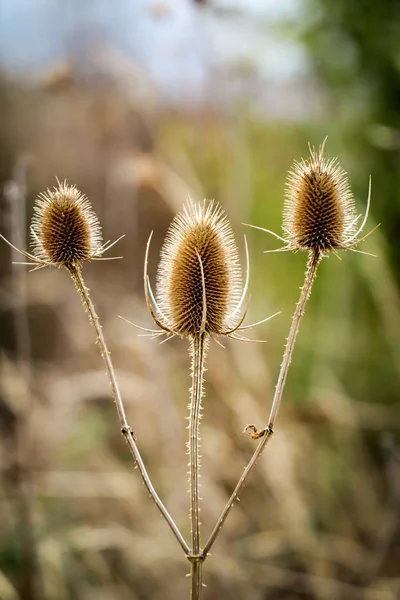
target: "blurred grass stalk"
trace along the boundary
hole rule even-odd
[[[31,460],[32,444],[31,429],[32,401],[29,392],[22,401],[16,416],[14,436],[15,436],[15,465],[11,464],[15,471],[7,478],[11,492],[15,494],[15,507],[19,541],[21,552],[22,577],[18,587],[22,597],[32,600],[41,600],[44,596],[44,588],[34,524],[34,509],[32,501],[32,467]],[[25,377],[28,384],[28,391],[31,386],[29,329],[26,306],[26,278],[14,263],[18,256],[17,252],[12,250],[12,310],[16,344],[16,353],[19,372]],[[18,247],[24,246],[24,239],[27,179],[30,162],[29,156],[21,155],[17,159],[12,172],[12,178],[4,184],[3,192],[7,205],[9,220],[9,234],[12,244]]]

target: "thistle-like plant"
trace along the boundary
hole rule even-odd
[[[356,213],[354,201],[346,173],[340,166],[336,158],[331,159],[324,156],[325,139],[318,151],[310,146],[310,158],[295,162],[287,178],[285,200],[283,214],[283,237],[260,227],[255,227],[271,234],[285,243],[282,248],[266,252],[293,251],[302,250],[308,252],[308,263],[304,282],[292,321],[275,394],[268,427],[259,432],[252,426],[247,427],[249,434],[255,438],[262,436],[269,430],[272,432],[279,407],[286,378],[302,316],[314,282],[320,261],[331,252],[337,256],[337,250],[349,250],[363,254],[370,254],[354,248],[362,241],[371,234],[373,230],[360,238],[368,217],[371,197],[371,182],[370,180],[365,217]]]
[[[356,245],[361,241],[357,236],[362,232],[367,220],[370,206],[371,192],[371,185],[369,189],[366,211],[362,223],[358,226],[362,215],[357,215],[353,196],[351,191],[346,172],[340,167],[337,158],[330,159],[324,156],[325,140],[317,151],[310,146],[310,158],[299,162],[295,161],[292,170],[288,174],[283,215],[283,225],[284,239],[287,250],[301,250],[317,252],[322,256],[330,252],[335,253],[339,250],[354,250]]]
[[[70,271],[87,261],[96,260],[110,260],[109,258],[103,259],[102,255],[118,242],[121,238],[113,242],[102,243],[102,233],[99,221],[92,209],[90,202],[74,185],[70,186],[64,181],[52,190],[48,189],[39,195],[34,206],[34,214],[30,228],[32,247],[32,253],[15,248],[5,237],[0,234],[1,238],[29,261],[24,263],[33,266],[34,270],[50,266],[59,268],[64,267]]]
[[[127,442],[148,492],[172,530],[185,553],[189,555],[189,548],[173,520],[154,489],[140,454],[133,431],[128,423],[124,406],[111,358],[98,316],[88,289],[85,285],[81,268],[83,263],[92,260],[111,260],[102,257],[103,253],[110,249],[120,238],[114,242],[103,244],[100,224],[87,198],[74,186],[58,182],[58,186],[39,195],[34,206],[34,214],[31,225],[32,253],[17,248],[0,234],[1,238],[28,260],[27,264],[33,266],[35,270],[48,266],[63,267],[68,271],[80,295],[90,321],[96,333],[97,340],[106,368],[118,414],[122,433]]]
[[[366,211],[363,218],[356,214],[353,198],[346,174],[339,165],[337,159],[327,159],[324,155],[325,140],[318,151],[310,147],[310,158],[295,163],[287,178],[285,202],[283,216],[283,237],[261,227],[249,225],[271,234],[284,243],[283,247],[269,252],[293,251],[304,250],[308,252],[308,260],[304,283],[293,315],[280,369],[267,425],[259,431],[255,425],[247,425],[245,431],[254,439],[259,439],[259,443],[222,512],[203,550],[204,554],[209,552],[217,537],[220,530],[249,475],[274,432],[274,428],[299,328],[318,268],[320,261],[331,252],[337,255],[337,250],[349,250],[365,254],[369,253],[356,250],[355,246],[365,239],[373,230],[360,238],[359,236],[366,223],[370,206],[371,188],[370,182]],[[361,225],[357,226],[361,218]]]
[[[152,290],[147,272],[148,257],[151,235],[147,244],[144,267],[144,289],[149,310],[158,330],[144,329],[152,336],[165,336],[166,341],[175,335],[189,339],[190,347],[192,380],[189,423],[189,439],[188,443],[189,467],[191,538],[191,551],[188,557],[191,563],[191,596],[192,600],[200,598],[202,586],[202,564],[207,555],[200,546],[199,495],[199,475],[200,465],[199,442],[199,428],[202,407],[204,366],[209,339],[223,336],[242,341],[249,341],[239,333],[259,323],[243,326],[246,312],[243,308],[249,281],[249,266],[247,246],[245,241],[247,262],[246,279],[243,287],[238,252],[231,227],[221,207],[213,202],[194,203],[189,199],[182,212],[175,217],[170,227],[161,251],[161,258],[158,269],[156,296]],[[267,321],[270,317],[258,323]]]
[[[157,278],[156,295],[152,290],[147,271],[151,234],[147,243],[144,266],[144,286],[146,302],[157,329],[148,329],[137,326],[149,335],[167,341],[175,335],[189,340],[192,363],[192,380],[188,442],[190,497],[191,543],[187,544],[153,487],[136,444],[136,438],[127,420],[112,361],[96,311],[82,276],[82,263],[93,260],[110,260],[102,255],[117,242],[102,244],[101,226],[88,201],[76,188],[65,183],[40,195],[35,204],[31,229],[32,253],[18,249],[0,235],[9,245],[23,255],[34,270],[48,266],[64,267],[71,275],[96,334],[98,343],[105,363],[123,434],[135,460],[147,490],[171,529],[191,564],[191,599],[198,600],[202,595],[202,566],[244,484],[273,432],[301,320],[321,259],[331,253],[346,249],[368,255],[355,247],[370,234],[359,237],[367,221],[371,192],[370,184],[365,216],[357,215],[346,174],[335,160],[324,157],[324,142],[318,151],[310,147],[310,158],[295,163],[287,178],[282,237],[262,227],[251,226],[270,233],[284,243],[283,247],[271,252],[306,250],[309,254],[304,283],[292,320],[275,391],[268,424],[260,430],[249,424],[245,430],[253,439],[259,439],[258,445],[203,548],[200,543],[199,498],[199,432],[205,359],[209,340],[224,337],[248,342],[241,332],[265,321],[270,317],[252,325],[243,325],[246,314],[245,302],[249,283],[249,263],[246,239],[246,278],[243,286],[237,247],[228,220],[219,205],[212,202],[195,203],[190,200],[172,222],[162,249]]]

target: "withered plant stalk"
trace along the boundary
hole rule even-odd
[[[205,357],[209,339],[215,336],[223,336],[243,339],[235,333],[241,331],[244,317],[239,314],[247,290],[248,268],[244,289],[242,285],[238,252],[229,222],[219,205],[213,202],[193,203],[190,199],[174,219],[167,234],[161,253],[161,259],[158,270],[157,298],[153,295],[147,272],[147,267],[150,236],[145,255],[144,284],[147,305],[158,330],[146,330],[153,337],[166,336],[166,340],[175,335],[188,339],[190,344],[192,381],[189,422],[189,439],[188,443],[191,540],[191,549],[188,558],[191,564],[191,600],[200,600],[202,590],[202,565],[206,556],[200,548],[200,515],[199,500],[200,456],[199,452],[200,438],[199,431],[203,390],[203,380]]]
[[[151,497],[171,529],[186,555],[190,554],[190,550],[171,516],[162,502],[152,484],[144,464],[135,440],[134,434],[127,420],[122,398],[111,358],[97,313],[90,296],[89,289],[85,286],[80,267],[76,265],[70,265],[68,269],[82,300],[90,321],[96,333],[98,345],[106,367],[107,375],[109,379],[121,426],[121,431],[124,436],[136,463],[144,483]]]
[[[260,438],[260,441],[254,453],[239,480],[232,494],[224,508],[202,552],[204,559],[210,551],[236,499],[237,500],[242,488],[246,482],[249,475],[267,444],[274,431],[274,426],[283,393],[289,367],[291,361],[296,339],[304,312],[306,303],[310,295],[312,286],[316,276],[317,268],[322,257],[319,250],[310,252],[305,278],[304,284],[301,289],[301,293],[292,318],[291,325],[275,390],[272,406],[269,417],[268,424],[265,428],[259,431],[252,425],[245,428],[253,430],[252,437],[256,439]]]
[[[164,518],[167,522],[186,555],[190,555],[190,549],[153,487],[137,446],[134,434],[127,420],[122,398],[117,381],[113,365],[99,319],[82,276],[81,267],[84,262],[95,260],[109,260],[102,255],[117,242],[103,244],[101,227],[88,199],[75,187],[58,181],[58,186],[39,195],[34,206],[34,215],[31,223],[32,253],[19,249],[0,234],[1,238],[12,248],[23,256],[29,262],[21,263],[33,266],[35,270],[50,266],[66,269],[71,276],[80,295],[90,321],[96,333],[97,340],[106,368],[118,414],[122,432],[127,442],[148,492]]]
[[[259,443],[202,550],[200,543],[199,481],[200,477],[200,426],[204,368],[208,340],[220,336],[247,341],[240,333],[253,325],[242,325],[246,312],[240,316],[247,291],[249,272],[248,264],[243,288],[238,253],[231,228],[221,208],[213,202],[197,204],[189,200],[184,209],[173,220],[162,249],[158,272],[157,295],[153,294],[147,271],[150,236],[146,250],[144,270],[145,297],[152,317],[158,329],[143,329],[152,337],[169,339],[176,335],[188,339],[190,344],[192,385],[191,389],[188,444],[191,542],[189,547],[152,485],[138,448],[134,434],[128,423],[122,398],[111,358],[97,313],[82,276],[81,264],[90,260],[107,260],[101,257],[113,244],[102,244],[101,227],[87,199],[73,186],[59,183],[58,188],[39,195],[31,228],[33,247],[32,254],[18,249],[0,235],[15,250],[19,252],[37,269],[47,266],[65,267],[71,275],[96,334],[97,342],[105,364],[121,428],[148,492],[175,536],[191,565],[191,600],[200,600],[202,593],[202,566],[244,484],[273,433],[299,328],[321,259],[330,252],[336,254],[337,250],[351,250],[366,237],[358,238],[366,222],[370,199],[369,193],[366,213],[360,226],[346,175],[335,161],[324,158],[324,142],[318,151],[310,148],[311,158],[295,164],[288,178],[284,215],[285,238],[272,234],[286,244],[279,251],[304,250],[309,254],[304,283],[292,319],[267,426],[260,430],[249,424],[245,431]]]
[[[305,307],[307,301],[311,293],[312,286],[315,279],[318,266],[322,258],[322,256],[319,250],[311,250],[309,256],[305,279],[295,311],[293,315],[290,329],[277,382],[272,406],[269,418],[267,429],[272,432],[278,412],[286,380],[287,375],[300,325],[301,320],[304,315]]]
[[[366,237],[358,238],[366,222],[369,210],[371,186],[369,188],[366,213],[358,227],[360,216],[356,214],[353,198],[346,174],[339,165],[337,160],[324,157],[325,140],[318,150],[310,147],[310,159],[295,162],[287,180],[283,224],[284,238],[272,233],[286,245],[277,251],[303,250],[308,252],[308,263],[303,286],[292,320],[286,344],[267,426],[259,431],[254,425],[248,425],[245,430],[254,439],[261,439],[220,516],[203,550],[204,558],[214,543],[233,505],[253,468],[272,435],[279,408],[301,320],[315,279],[318,266],[322,258],[330,253],[336,254],[338,250],[349,250],[361,252],[353,248]]]
[[[189,440],[188,444],[189,456],[190,509],[191,533],[191,553],[189,558],[191,565],[191,600],[197,600],[201,597],[202,581],[202,563],[204,558],[200,553],[200,517],[199,498],[200,456],[199,452],[200,442],[199,428],[201,416],[201,405],[203,393],[203,381],[205,354],[207,341],[205,333],[200,333],[191,340],[191,345],[190,349],[192,360],[192,381],[189,426]]]

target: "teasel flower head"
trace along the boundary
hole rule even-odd
[[[247,341],[237,333],[252,326],[242,326],[246,312],[242,307],[246,296],[249,279],[248,253],[246,239],[245,244],[247,261],[246,280],[243,286],[238,251],[230,224],[222,208],[213,201],[196,203],[189,199],[181,212],[176,215],[169,229],[161,251],[161,258],[158,269],[156,295],[153,294],[147,272],[148,255],[151,235],[147,244],[144,273],[144,281],[146,300],[153,319],[161,330],[147,330],[152,336],[167,335],[168,340],[173,335],[193,339],[203,334],[207,336],[226,336]]]
[[[296,305],[288,335],[267,427],[260,430],[252,424],[246,426],[245,432],[254,439],[270,435],[273,431],[281,400],[301,321],[317,275],[317,270],[322,259],[331,252],[337,254],[337,250],[347,250],[368,254],[355,249],[356,245],[369,236],[372,231],[360,238],[359,235],[365,226],[369,212],[371,192],[371,181],[369,187],[366,211],[361,223],[361,215],[357,215],[353,198],[346,174],[335,159],[325,158],[324,153],[326,138],[318,150],[310,146],[310,158],[295,163],[288,175],[283,218],[283,237],[271,231],[257,226],[249,225],[271,234],[284,243],[283,247],[268,252],[276,252],[305,250],[308,254],[307,267],[299,299]]]
[[[39,268],[47,266],[65,267],[70,270],[88,260],[99,260],[104,252],[117,242],[103,244],[101,228],[98,218],[93,211],[89,200],[73,185],[58,182],[58,186],[39,195],[34,206],[34,214],[31,224],[32,253],[30,253],[14,248],[29,260],[29,264]],[[2,235],[1,237],[11,245]]]
[[[221,208],[213,203],[196,204],[189,202],[181,213],[177,215],[171,225],[162,249],[157,280],[157,299],[160,310],[165,317],[168,327],[184,336],[191,337],[203,330],[210,334],[221,334],[235,327],[239,318],[236,309],[242,296],[242,282],[238,251],[230,225]]]
[[[371,194],[371,181],[369,187],[366,211],[361,223],[361,215],[357,215],[353,196],[351,191],[346,172],[341,168],[336,158],[328,158],[323,154],[326,138],[318,150],[310,146],[310,156],[307,160],[296,161],[289,172],[286,185],[285,201],[283,215],[283,237],[279,236],[268,230],[265,230],[284,242],[284,246],[277,251],[303,250],[319,255],[321,258],[331,252],[335,253],[339,250],[351,250],[367,236],[359,238],[368,218]]]
[[[58,187],[40,194],[35,204],[31,230],[33,253],[39,260],[59,266],[66,266],[78,264],[98,256],[102,248],[102,236],[100,224],[97,217],[93,211],[89,200],[74,186],[70,186],[65,182],[60,183]]]

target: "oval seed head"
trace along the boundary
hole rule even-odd
[[[88,199],[75,187],[64,182],[50,190],[40,194],[35,203],[31,229],[32,237],[33,255],[39,260],[59,267],[64,266],[68,268],[101,255],[102,249],[102,238],[101,227]]]
[[[324,158],[324,142],[318,151],[310,147],[310,159],[296,162],[289,173],[286,187],[283,230],[288,237],[288,242],[291,249],[313,250],[322,253],[332,250],[346,248],[346,242],[354,233],[357,220],[353,198],[345,171],[341,169],[336,158],[332,159]]]
[[[161,253],[161,257],[157,277],[157,297],[160,310],[170,330],[185,337],[194,337],[203,332],[210,334],[223,334],[233,328],[239,320],[237,308],[241,298],[242,290],[241,273],[238,252],[230,225],[221,207],[213,202],[194,203],[190,199],[186,204],[183,211],[175,217],[168,231]]]

